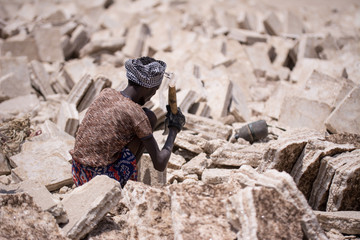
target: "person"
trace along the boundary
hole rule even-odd
[[[119,181],[123,189],[128,180],[137,180],[137,164],[146,148],[149,154],[153,163],[154,168],[159,171],[164,171],[169,160],[177,133],[182,130],[185,123],[185,117],[178,107],[178,114],[173,114],[167,105],[167,110],[166,119],[169,131],[164,145],[161,150],[152,134],[157,121],[156,115],[151,110],[142,107],[156,92],[159,88],[165,73],[166,66],[165,62],[148,57],[143,57],[135,59],[130,59],[125,62],[126,74],[128,80],[128,84],[124,90],[120,91],[109,88],[103,90],[89,107],[82,122],[79,127],[76,135],[74,148],[70,152],[72,159],[72,172],[74,183],[79,186],[89,181],[95,176],[104,174]]]

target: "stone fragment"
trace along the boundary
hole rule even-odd
[[[259,172],[263,172],[267,169],[272,169],[273,168],[279,171],[284,171],[290,173],[294,165],[301,154],[304,148],[308,141],[312,139],[320,139],[324,137],[321,133],[314,130],[306,129],[293,129],[288,131],[283,135],[279,137],[276,141],[270,141],[264,154],[262,160],[259,165],[257,169]]]
[[[4,41],[1,46],[0,52],[2,56],[7,56],[9,52],[10,53],[12,57],[16,57],[25,56],[27,57],[29,61],[34,60],[39,60],[38,49],[37,51],[37,46],[34,39],[29,38],[29,39],[22,40],[18,40]]]
[[[79,54],[80,50],[88,43],[89,39],[88,34],[83,25],[78,25],[74,31],[72,32],[71,37],[69,41],[69,43],[71,47],[69,51],[66,51],[65,59],[71,56],[73,54]]]
[[[294,40],[276,36],[273,36],[268,39],[268,42],[271,46],[270,50],[268,53],[269,56],[273,66],[278,69],[282,67],[286,66],[289,53],[289,51],[293,48],[296,43],[296,41]]]
[[[188,184],[178,184],[167,187],[171,197],[171,210],[172,228],[174,232],[174,239],[235,239],[236,237],[235,233],[231,230],[231,226],[227,219],[226,212],[226,207],[223,199],[231,193],[231,187],[215,185],[201,185],[194,183]]]
[[[199,99],[199,96],[195,91],[191,90],[184,90],[186,91],[181,91],[179,95],[177,92],[177,97],[178,105],[182,112],[189,112],[190,107]]]
[[[104,175],[98,175],[87,183],[75,189],[61,201],[68,215],[69,221],[62,229],[63,235],[72,239],[81,239],[94,228],[99,221],[104,217],[106,213],[116,206],[121,197],[121,190],[120,183],[117,181]]]
[[[4,154],[0,152],[0,176],[3,175],[7,175],[11,173],[11,169],[7,159]]]
[[[321,227],[325,230],[330,231],[331,229],[335,229],[339,231],[344,234],[359,234],[360,232],[360,212],[356,211],[342,211],[330,212],[314,211],[320,223]]]
[[[246,97],[242,91],[239,87],[235,85],[232,89],[232,96],[229,111],[235,118],[236,122],[244,122],[249,121],[250,117],[250,111],[247,105]]]
[[[27,66],[27,57],[1,57],[0,60],[0,101],[11,98],[19,96],[27,95],[33,92],[30,81],[29,72]]]
[[[282,24],[276,14],[272,12],[272,13],[267,16],[264,20],[263,22],[266,30],[270,35],[275,35],[279,36],[283,32],[283,28]]]
[[[198,136],[190,131],[181,131],[177,136],[175,140],[174,145],[175,146],[182,148],[194,153],[199,154],[204,151],[202,149],[206,142],[206,139],[202,138],[203,137]]]
[[[51,194],[46,187],[34,181],[28,180],[30,181],[24,181],[19,183],[17,186],[18,187],[17,192],[25,192],[30,195],[33,199],[34,203],[40,207],[43,211],[46,211],[52,214],[56,220],[57,224],[63,224],[68,222],[67,214],[66,213],[61,203],[56,203]]]
[[[325,125],[328,130],[333,133],[345,133],[345,132],[349,133],[360,134],[360,87],[354,87],[348,94],[339,104],[326,120]]]
[[[286,18],[286,24],[284,32],[292,35],[298,36],[304,33],[305,32],[305,28],[303,23],[299,18],[299,17],[292,12],[291,11],[287,11]]]
[[[332,111],[332,107],[325,103],[308,99],[303,97],[295,97],[286,96],[281,106],[281,110],[279,118],[279,123],[285,126],[296,128],[306,128],[315,129],[321,131],[325,131],[325,121],[328,117]]]
[[[134,58],[140,57],[143,50],[145,40],[149,34],[149,26],[143,23],[131,28],[130,29],[128,33],[127,33],[125,45],[122,50],[125,55],[125,56],[129,57]]]
[[[31,78],[32,86],[40,92],[45,98],[49,95],[55,94],[50,84],[50,76],[45,69],[41,62],[34,60],[30,63],[32,70],[32,72],[34,76],[35,77]]]
[[[68,95],[67,100],[67,102],[73,104],[78,108],[79,105],[81,101],[84,97],[88,90],[94,83],[93,79],[89,74],[85,74],[81,79],[80,81],[76,83],[74,87],[73,87]]]
[[[21,117],[26,115],[27,114],[33,115],[33,113],[40,104],[40,102],[38,98],[33,94],[23,96],[15,97],[9,100],[0,103],[0,119],[10,119],[16,116],[17,117]]]
[[[360,135],[356,134],[345,133],[342,133],[338,134],[332,134],[328,136],[325,136],[325,140],[328,141],[339,144],[351,144],[355,146],[356,148],[360,148]]]
[[[189,109],[189,113],[193,114],[197,116],[208,118],[210,117],[210,108],[207,104],[206,102],[198,102],[200,103],[196,103]]]
[[[210,155],[214,152],[221,147],[224,147],[229,144],[229,142],[223,139],[215,139],[207,141],[203,147],[204,152]]]
[[[90,106],[90,105],[95,99],[101,91],[105,88],[111,87],[112,83],[109,79],[105,77],[99,76],[94,80],[94,84],[91,84],[89,88],[86,92],[86,93],[81,100],[81,101],[78,106],[78,111],[80,112],[84,110],[88,107]]]
[[[4,239],[57,239],[67,239],[61,235],[60,230],[53,216],[49,213],[44,211],[33,201],[31,196],[25,193],[18,193],[16,194],[0,194],[0,203],[1,209],[0,220],[2,224],[0,226],[0,237]]]
[[[61,46],[61,41],[60,43],[61,35],[59,29],[53,28],[36,28],[34,31],[34,36],[36,43],[40,60],[46,62],[55,62],[59,61],[60,62],[64,61],[64,55]]]
[[[243,44],[246,44],[251,45],[257,42],[266,42],[267,40],[267,39],[266,35],[261,34],[254,31],[244,30],[235,28],[231,28],[229,33],[228,36],[228,38],[236,40]]]
[[[167,167],[173,169],[181,169],[181,168],[186,162],[186,160],[182,156],[175,154],[171,154]]]
[[[155,169],[153,163],[149,154],[144,153],[142,156],[138,165],[138,181],[140,181],[148,185],[155,186],[162,186],[166,184],[167,178],[167,171],[166,169],[162,172]]]
[[[57,118],[57,124],[61,130],[65,131],[67,133],[72,136],[75,136],[77,130],[79,125],[79,114],[76,108],[75,104],[64,101],[62,101],[61,104]]]
[[[201,176],[203,172],[211,163],[211,159],[207,158],[206,154],[204,153],[200,153],[200,154],[193,158],[182,166],[181,168],[184,172],[186,174],[196,174],[199,176]]]
[[[229,198],[226,205],[227,209],[227,216],[233,228],[238,231],[237,234],[237,239],[277,239],[281,238],[288,239],[303,239],[303,235],[301,223],[301,210],[295,207],[293,203],[283,196],[277,189],[263,187],[248,187]]]
[[[92,58],[86,57],[85,58],[79,59],[74,59],[66,62],[63,68],[64,69],[63,73],[63,77],[64,77],[66,81],[66,85],[71,89],[72,89],[74,85],[80,81],[84,75],[89,75],[94,76],[96,73],[96,67]]]
[[[112,39],[93,41],[91,41],[84,46],[79,53],[81,58],[87,55],[95,54],[99,52],[104,51],[113,53],[117,51],[122,49],[122,48],[125,44],[125,39],[123,38],[112,38]]]
[[[225,146],[219,148],[210,155],[210,159],[212,160],[212,166],[229,167],[239,167],[243,165],[249,165],[255,167],[257,167],[261,162],[265,152],[260,146],[256,144],[251,146],[246,147],[246,146],[238,144],[228,144]]]
[[[230,136],[232,131],[231,127],[229,126],[224,125],[220,122],[209,118],[198,116],[191,114],[184,114],[186,117],[186,121],[185,128],[189,130],[190,130],[210,139],[218,138],[227,140]]]
[[[235,170],[231,169],[212,168],[208,169],[204,169],[204,170],[201,176],[201,181],[205,183],[206,184],[219,184],[228,182],[230,176],[233,172]]]
[[[329,156],[322,159],[320,165],[319,171],[317,176],[313,184],[313,187],[310,196],[309,203],[314,210],[318,210],[325,211],[327,208],[328,198],[330,198],[330,194],[329,190],[331,187],[334,176],[337,175],[336,181],[338,181],[342,178],[348,176],[346,171],[342,173],[346,168],[355,164],[353,170],[356,171],[355,165],[359,161],[360,153],[359,149],[354,151],[344,153],[331,157]],[[350,193],[346,190],[351,190],[351,186],[346,183],[343,187],[342,191],[336,192],[331,192],[331,198],[338,198],[339,203],[348,201],[352,201],[353,197],[357,196],[358,191],[354,191],[351,195],[346,195]],[[354,175],[353,181],[357,179],[359,175]],[[358,182],[354,184],[354,187],[358,186]],[[337,183],[333,186],[336,188],[338,186]],[[356,207],[356,202],[353,207]],[[349,207],[352,207],[350,204]]]
[[[350,159],[343,165],[337,168],[333,177],[329,191],[328,201],[327,202],[326,211],[330,212],[337,211],[352,211],[350,210],[360,211],[360,202],[358,201],[360,197],[360,192],[357,190],[360,189],[360,157],[357,157],[357,159]],[[360,150],[355,150],[354,152],[360,153]]]
[[[305,90],[304,94],[308,99],[317,100],[325,103],[334,108],[338,105],[351,90],[355,87],[355,83],[350,80],[343,78],[338,78],[336,79],[329,76],[321,73],[316,70],[314,71],[306,82],[305,85]]]
[[[344,144],[342,145],[338,144],[334,144],[330,142],[318,140],[310,140],[306,145],[303,151],[297,160],[291,171],[291,175],[293,178],[299,189],[304,195],[308,199],[309,199],[313,183],[315,180],[319,170],[320,164],[321,159],[326,156],[332,156],[343,152],[350,151],[354,150],[356,148],[351,144]]]
[[[251,46],[247,46],[245,49],[249,59],[253,67],[253,69],[255,76],[259,78],[261,77],[265,77],[268,73],[272,72],[272,68],[270,60],[267,53],[269,47],[267,43],[257,43]]]

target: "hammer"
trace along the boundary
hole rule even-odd
[[[177,109],[177,103],[176,92],[176,88],[175,86],[176,82],[174,78],[174,73],[165,73],[165,77],[169,79],[168,99],[168,103],[170,107],[172,113],[175,114],[176,114],[178,110]]]

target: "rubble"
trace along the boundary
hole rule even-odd
[[[129,0],[55,1],[0,1],[0,124],[27,117],[31,126],[24,137],[17,139],[16,152],[0,152],[0,199],[5,199],[6,205],[0,229],[0,238],[61,238],[58,225],[65,238],[74,239],[133,239],[211,239],[341,239],[358,237],[357,216],[359,209],[359,150],[360,146],[359,113],[359,37],[358,6],[351,0],[328,4],[278,1],[274,2],[200,1]],[[186,126],[177,136],[166,171],[156,172],[146,151],[138,165],[138,182],[129,181],[123,190],[111,179],[99,177],[76,189],[72,179],[70,154],[78,126],[90,105],[104,88],[123,89],[127,83],[125,60],[146,55],[167,63],[167,71],[175,74],[178,104],[186,118]],[[167,100],[168,80],[164,79],[156,94],[145,106],[153,111],[158,119],[154,135],[161,149],[167,136],[163,134]],[[235,137],[238,128],[259,120],[265,120],[270,128],[267,136],[251,143]],[[2,133],[0,140],[2,150],[11,143]]]

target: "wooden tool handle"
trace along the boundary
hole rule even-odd
[[[174,87],[169,86],[168,95],[168,103],[170,107],[172,113],[175,114],[176,114],[178,110],[177,109],[177,103],[176,92],[176,88]]]

